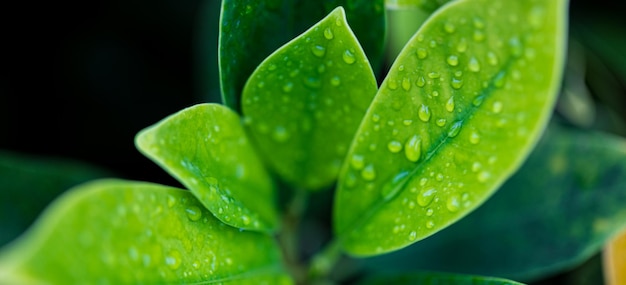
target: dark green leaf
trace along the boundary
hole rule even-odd
[[[45,207],[55,198],[67,189],[83,182],[112,175],[109,171],[83,162],[59,158],[30,155],[5,151],[0,151],[0,246],[5,244],[15,238],[28,228]]]
[[[219,219],[227,224],[244,229],[266,231],[274,231],[278,226],[278,216],[275,206],[275,187],[249,142],[237,114],[223,105],[209,103],[196,105],[182,110],[141,131],[136,138],[136,146],[141,152],[175,177],[184,185]]]
[[[234,109],[239,110],[241,93],[247,80],[258,64],[278,48],[310,27],[340,5],[346,10],[348,20],[376,71],[382,59],[385,35],[385,17],[384,0],[331,0],[309,1],[281,0],[222,0],[221,27],[219,42],[219,59],[222,95],[224,103]]]
[[[241,231],[226,225],[214,218],[190,192],[150,183],[118,180],[97,180],[81,185],[67,192],[52,204],[38,222],[28,232],[9,247],[4,249],[0,257],[0,281],[14,284],[159,284],[242,281],[247,284],[266,282],[273,284],[291,284],[290,279],[283,273],[280,262],[280,252],[272,237],[259,233]]]
[[[339,188],[335,199],[334,226],[346,252],[358,256],[374,255],[399,249],[424,238],[450,225],[483,203],[522,163],[544,129],[553,108],[561,78],[565,48],[567,1],[541,0],[507,1],[468,0],[451,2],[428,19],[407,45],[391,68],[358,131],[340,175]]]
[[[521,169],[491,198],[481,207],[456,224],[419,243],[399,252],[367,260],[368,268],[420,269],[439,270],[506,277],[526,281],[530,281],[553,274],[578,265],[600,250],[601,246],[621,228],[626,226],[626,140],[606,134],[561,129],[554,127],[547,130],[546,135]]]
[[[477,276],[457,274],[433,272],[422,272],[418,273],[390,274],[373,275],[358,284],[363,285],[407,285],[411,284],[430,285],[521,285],[523,284],[514,281],[493,277]]]
[[[359,124],[377,89],[377,83],[367,59],[346,20],[343,8],[339,7],[314,26],[269,56],[254,72],[244,88],[242,108],[248,126],[248,130],[265,159],[280,177],[292,185],[313,190],[328,186],[335,180],[350,143]]]

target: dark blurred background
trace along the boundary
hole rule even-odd
[[[209,80],[217,71],[217,27],[219,15],[219,0],[156,1],[119,0],[115,1],[61,1],[36,3],[11,0],[3,9],[2,60],[0,67],[0,149],[36,155],[65,157],[84,161],[112,170],[122,178],[152,181],[177,186],[175,181],[136,150],[133,140],[138,131],[183,108],[200,102],[219,101],[218,85],[209,91],[199,79]],[[615,41],[626,41],[625,22],[617,3],[605,0],[571,0],[570,22],[572,34],[587,28],[593,29],[587,35],[611,38]],[[622,57],[626,50],[619,50],[619,45],[576,36],[597,57],[587,63],[591,69],[603,69],[593,74],[604,78],[623,90],[626,66],[616,67],[613,52]],[[623,111],[624,96],[611,104]],[[210,47],[199,53],[199,46]],[[616,74],[601,74],[608,71]]]

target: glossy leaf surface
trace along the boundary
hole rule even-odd
[[[38,156],[5,151],[0,151],[0,247],[15,238],[28,228],[46,206],[55,198],[69,188],[92,179],[107,177],[113,175],[109,171],[84,162],[45,156]]]
[[[626,228],[618,234],[610,239],[604,247],[603,256],[603,263],[604,275],[607,285],[617,285],[626,283]]]
[[[78,186],[62,196],[47,209],[42,219],[11,247],[4,249],[0,259],[0,279],[11,284],[39,283],[52,284],[148,284],[215,282],[241,281],[245,284],[256,284],[263,282],[282,284],[291,284],[287,276],[281,270],[279,250],[271,237],[260,233],[244,232],[224,224],[214,218],[190,192],[150,183],[118,180],[99,180]]]
[[[335,180],[350,143],[359,124],[377,89],[376,80],[363,51],[347,23],[343,8],[339,7],[307,31],[282,47],[265,60],[253,74],[244,89],[242,107],[248,129],[258,148],[268,163],[282,179],[293,185],[313,190],[329,185]]]
[[[372,276],[359,283],[361,285],[408,285],[412,284],[431,285],[521,285],[523,284],[514,281],[493,277],[477,276],[457,274],[432,272],[421,272],[419,273],[382,274]]]
[[[330,0],[308,1],[280,0],[222,0],[222,6],[219,45],[219,62],[223,103],[235,110],[239,110],[241,94],[246,81],[261,62],[278,48],[306,30],[340,5],[345,9],[348,20],[375,69],[381,64],[384,49],[385,27],[385,13],[384,0]]]
[[[403,9],[418,8],[428,12],[433,12],[441,6],[448,2],[452,0],[386,0],[385,3],[386,7],[390,9]]]
[[[551,113],[561,79],[566,31],[566,1],[539,0],[507,1],[466,0],[453,2],[442,7],[428,19],[397,58],[360,127],[341,172],[334,210],[335,232],[340,236],[345,250],[352,255],[363,256],[379,254],[399,249],[433,234],[461,218],[481,204],[518,168],[541,134]]]
[[[604,243],[626,225],[626,140],[605,134],[584,131],[562,130],[551,126],[545,136],[520,170],[504,184],[500,190],[481,207],[457,223],[433,236],[396,253],[367,260],[368,268],[379,270],[383,264],[386,269],[402,270],[417,269],[437,270],[504,277],[529,282],[579,265],[599,251]]]
[[[141,131],[136,138],[136,146],[146,156],[170,173],[184,185],[221,221],[238,228],[261,231],[274,231],[278,225],[277,212],[275,208],[275,189],[272,181],[258,158],[245,134],[238,115],[227,107],[217,104],[199,104],[180,111]]]

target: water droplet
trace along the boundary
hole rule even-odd
[[[290,72],[289,76],[293,78],[294,77],[295,77],[299,74],[300,70],[298,69],[294,69]]]
[[[304,85],[310,88],[317,89],[321,87],[321,82],[319,78],[315,77],[307,77],[304,81]]]
[[[447,101],[445,107],[448,112],[453,112],[455,107],[454,97],[451,96]]]
[[[451,55],[446,59],[447,63],[451,66],[457,66],[459,62],[459,60],[457,56],[455,55]]]
[[[529,22],[532,28],[537,29],[543,26],[543,22],[545,17],[545,12],[543,8],[544,7],[536,6],[531,9],[531,10],[528,16],[528,24]]]
[[[173,270],[175,270],[179,268],[181,264],[181,255],[178,251],[174,250],[172,250],[165,258],[165,262],[168,267]]]
[[[451,212],[457,212],[460,207],[460,199],[458,195],[454,194],[448,198],[446,205],[446,208]]]
[[[439,96],[439,92],[435,90],[430,94],[434,97],[438,97]]]
[[[408,77],[404,77],[401,84],[402,88],[406,91],[409,91],[411,87],[410,80]]]
[[[427,49],[422,48],[418,48],[416,53],[417,53],[418,58],[420,59],[424,59],[426,58],[428,54],[426,50]]]
[[[331,29],[332,28],[326,28],[323,33],[325,38],[329,40],[333,39],[334,37],[333,33]]]
[[[435,224],[434,223],[432,220],[429,220],[428,222],[427,220],[426,227],[429,229],[433,228]]]
[[[487,61],[490,65],[494,66],[498,64],[498,59],[496,54],[490,51],[487,54]]]
[[[468,63],[468,69],[473,72],[479,72],[480,70],[480,65],[478,61],[475,57],[471,57]]]
[[[409,138],[405,144],[405,155],[408,160],[414,162],[418,161],[421,155],[421,140],[419,136],[418,135],[414,135],[410,138]]]
[[[485,38],[485,33],[483,31],[479,30],[475,30],[473,34],[473,37],[474,41],[478,42],[482,42]]]
[[[516,37],[512,37],[514,38],[509,39],[508,44],[512,55],[516,57],[518,57],[522,56],[523,52],[523,49],[521,41]]]
[[[478,144],[480,141],[480,137],[478,133],[474,132],[473,131],[470,135],[469,140],[471,144]]]
[[[497,114],[501,112],[503,107],[503,104],[499,101],[497,101],[493,103],[492,107],[492,111]]]
[[[192,205],[188,207],[185,210],[189,219],[192,221],[198,221],[202,216],[202,212],[200,208],[196,206]]]
[[[282,90],[287,93],[291,91],[293,88],[293,83],[291,82],[287,82],[284,86],[283,84]]]
[[[453,88],[458,90],[459,89],[463,86],[463,80],[461,79],[456,78],[452,78],[451,83],[451,85]]]
[[[465,38],[462,38],[457,45],[456,50],[461,53],[462,53],[466,51],[468,47],[467,40],[466,42]]]
[[[422,104],[418,112],[418,118],[424,122],[428,122],[431,116],[431,114],[428,106]]]
[[[372,164],[368,164],[361,172],[361,175],[365,180],[370,181],[374,180],[376,177],[376,173],[373,165]]]
[[[345,183],[346,187],[351,188],[355,186],[357,181],[357,179],[354,173],[350,172],[346,175]]]
[[[448,33],[454,33],[455,29],[455,27],[452,23],[448,22],[447,21],[444,25],[444,30]]]
[[[397,153],[401,151],[402,150],[402,146],[401,142],[394,140],[393,140],[389,142],[387,146],[389,151],[393,153]]]
[[[480,95],[476,97],[472,102],[472,104],[476,107],[480,106],[483,102],[485,98],[485,95]]]
[[[284,142],[289,139],[289,134],[285,127],[281,126],[277,126],[274,130],[272,134],[273,139],[278,142]]]
[[[417,233],[415,231],[411,231],[408,237],[409,240],[411,241],[415,241],[417,237]]]
[[[434,210],[431,208],[427,208],[426,213],[427,216],[432,216],[434,214]]]
[[[273,71],[277,69],[277,65],[272,63],[272,64],[269,65],[268,68],[269,71]]]
[[[430,189],[422,189],[418,195],[417,198],[417,202],[419,206],[425,207],[429,205],[433,200],[435,196],[436,192],[436,189],[432,188],[428,188]]]
[[[437,42],[435,40],[431,40],[429,43],[429,47],[434,48],[437,46]]]
[[[474,162],[471,167],[472,172],[476,172],[481,169],[482,166],[481,163],[477,162]]]
[[[505,71],[502,71],[498,72],[493,80],[493,85],[498,88],[500,88],[504,86],[506,77],[506,73]]]
[[[483,171],[478,174],[477,178],[479,182],[486,182],[491,176],[491,174],[490,173],[486,171]]]
[[[343,53],[342,57],[344,62],[348,64],[353,64],[356,60],[355,56],[353,51],[349,50],[347,50]]]
[[[416,81],[416,85],[419,87],[421,87],[425,86],[426,81],[425,80],[423,76],[420,76]]]
[[[403,171],[398,174],[392,179],[391,183],[388,184],[384,186],[381,192],[383,199],[388,201],[389,200],[393,199],[403,188],[404,183],[406,182],[406,178],[408,177],[409,173],[408,171]]]
[[[443,181],[444,176],[443,175],[442,173],[438,173],[436,176],[436,181]]]
[[[440,77],[440,74],[437,72],[430,72],[429,74],[428,72],[428,77],[432,79],[435,79]]]
[[[172,208],[176,203],[176,198],[174,196],[168,195],[167,198],[167,204],[169,208]]]
[[[397,80],[393,78],[389,78],[387,82],[387,87],[391,90],[396,90],[398,87],[398,82]]]
[[[408,126],[410,126],[411,125],[413,121],[409,119],[405,119],[404,121],[403,119],[403,125]]]
[[[323,46],[319,45],[315,45],[311,47],[311,50],[314,55],[318,57],[323,57],[325,54],[326,48]]]
[[[359,170],[363,169],[364,165],[364,158],[362,155],[358,155],[356,154],[352,156],[350,162],[351,165],[354,169]]]
[[[446,126],[445,125],[447,121],[445,118],[441,118],[436,120],[436,125],[440,127]]]
[[[339,76],[333,76],[330,80],[331,85],[337,87],[335,86],[339,86],[341,82]]]
[[[321,74],[325,72],[326,68],[327,67],[323,64],[320,64],[317,69],[317,72]]]
[[[452,138],[458,135],[461,129],[463,121],[458,121],[454,123],[453,123],[448,132],[448,137]]]
[[[398,68],[398,71],[404,71],[405,67],[404,65],[400,65]]]

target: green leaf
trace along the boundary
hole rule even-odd
[[[280,263],[280,251],[271,237],[260,233],[244,232],[226,225],[214,218],[190,192],[150,183],[110,179],[95,181],[81,185],[67,192],[51,205],[33,227],[10,247],[4,249],[0,258],[0,280],[15,284],[92,284],[185,283],[204,282],[208,283],[244,280],[250,283],[263,281],[290,285],[290,280],[282,271]]]
[[[292,185],[313,190],[328,186],[335,180],[350,143],[359,124],[377,89],[377,83],[367,59],[346,20],[343,8],[338,7],[326,17],[307,31],[276,51],[257,68],[244,88],[242,109],[248,126],[248,130],[265,159],[274,171],[283,179]]]
[[[438,270],[507,277],[519,280],[531,281],[558,273],[578,265],[600,250],[603,245],[622,228],[626,226],[626,139],[606,134],[555,128],[551,127],[522,168],[502,186],[500,190],[482,206],[462,220],[432,237],[399,252],[367,260],[366,268],[376,269],[385,268],[400,270],[417,269]]]
[[[427,12],[432,12],[436,10],[443,5],[452,0],[386,0],[385,3],[386,7],[390,9],[398,9],[417,8],[421,9]]]
[[[258,158],[245,134],[238,115],[227,107],[218,104],[206,103],[186,108],[139,132],[136,138],[136,146],[145,155],[171,174],[190,190],[218,219],[227,224],[244,229],[260,231],[274,231],[278,226],[278,216],[275,206],[275,186]]]
[[[517,169],[535,144],[550,117],[561,79],[566,31],[566,0],[505,1],[468,0],[452,2],[444,6],[424,24],[403,50],[389,72],[360,127],[341,172],[334,208],[334,227],[346,252],[356,256],[367,256],[397,250],[422,239],[450,225],[480,205]]]
[[[347,16],[370,61],[377,71],[383,58],[385,31],[385,17],[384,0],[331,0],[309,1],[281,0],[223,0],[222,5],[219,44],[219,61],[222,95],[223,103],[235,110],[239,110],[241,93],[246,82],[257,66],[268,56],[278,48],[310,27],[337,7],[344,6]]]
[[[44,208],[55,198],[67,189],[83,182],[112,175],[109,171],[84,162],[45,156],[38,156],[0,150],[0,246],[12,240],[28,228]]]
[[[358,284],[363,285],[375,285],[379,284],[384,285],[422,284],[423,285],[522,285],[522,283],[495,277],[475,276],[469,275],[433,272],[422,272],[418,273],[388,274],[373,275]]]

